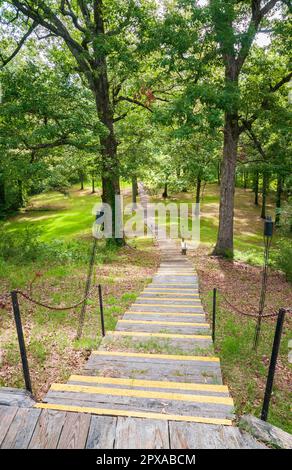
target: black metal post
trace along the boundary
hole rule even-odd
[[[104,316],[103,306],[102,293],[101,285],[98,286],[99,298],[100,309],[101,323],[101,329],[102,335],[104,338],[105,334]]]
[[[276,368],[278,354],[280,345],[281,337],[285,315],[285,309],[280,309],[277,320],[273,345],[268,374],[265,392],[262,410],[261,415],[262,420],[266,421],[268,416],[269,406],[272,392],[274,377],[275,372]]]
[[[23,332],[20,312],[18,300],[18,296],[16,291],[12,291],[11,294],[13,310],[16,327],[21,358],[24,378],[26,390],[32,393],[32,388],[30,376],[28,363],[26,350]]]
[[[212,324],[212,338],[213,342],[215,342],[215,338],[216,320],[216,312],[217,294],[217,288],[214,288],[213,291],[213,307]]]

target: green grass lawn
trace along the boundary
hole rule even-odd
[[[234,255],[235,259],[257,265],[262,263],[263,259],[263,222],[260,216],[260,207],[256,207],[253,202],[253,195],[251,190],[245,190],[240,188],[236,188],[235,201],[234,234]],[[201,199],[200,210],[200,247],[204,246],[211,250],[215,245],[217,236],[219,209],[219,186],[216,184],[208,184],[204,189]],[[178,204],[183,203],[193,203],[195,200],[195,193],[185,193],[171,194],[169,198],[165,201],[159,196],[153,196],[152,202],[165,204],[174,203]],[[267,212],[274,217],[274,208],[273,201],[269,198],[267,206]],[[278,239],[277,233],[274,233],[273,240],[273,246],[276,246]],[[169,214],[167,214],[166,225],[169,234]]]
[[[50,241],[54,239],[70,239],[89,235],[94,218],[92,214],[92,209],[95,203],[100,202],[100,196],[96,194],[90,194],[90,190],[81,191],[75,188],[70,190],[67,196],[57,192],[45,193],[36,196],[31,199],[28,208],[9,220],[1,224],[7,231],[14,231],[21,230],[28,224],[40,230],[40,237],[42,241]]]
[[[94,218],[92,211],[94,204],[100,200],[99,194],[91,194],[90,188],[86,188],[82,191],[77,187],[73,187],[67,196],[57,192],[45,193],[32,197],[27,208],[1,224],[2,237],[0,244],[4,257],[0,256],[0,386],[23,387],[23,381],[16,335],[9,300],[4,296],[13,289],[21,289],[30,293],[33,297],[51,305],[72,305],[83,297],[92,245],[91,229]],[[101,340],[100,324],[97,292],[88,302],[83,333],[81,340],[75,340],[81,307],[68,311],[48,310],[31,304],[20,298],[20,304],[34,392],[38,398],[42,398],[53,381],[65,381],[73,371],[80,371],[92,348],[97,348]],[[133,301],[154,273],[159,259],[151,238],[138,238],[132,244],[136,249],[126,247],[120,250],[107,247],[103,241],[98,242],[92,285],[102,283],[106,330],[113,330],[119,317]],[[122,189],[126,203],[130,201],[130,186],[123,182]]]

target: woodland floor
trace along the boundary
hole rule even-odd
[[[218,222],[218,185],[208,185],[204,190],[201,207],[201,244],[199,249],[191,255],[199,275],[203,303],[207,312],[211,312],[212,292],[213,286],[219,288],[219,300],[216,348],[222,362],[224,380],[230,388],[238,413],[249,412],[259,415],[269,360],[275,324],[274,320],[265,320],[260,344],[257,355],[252,350],[254,321],[233,313],[220,296],[220,290],[235,306],[253,313],[258,304],[263,247],[262,240],[262,222],[259,216],[260,209],[253,206],[252,192],[240,189],[236,190],[235,235],[236,261],[225,261],[208,256],[215,241]],[[79,341],[75,340],[80,308],[70,312],[47,311],[40,307],[34,307],[21,300],[21,307],[33,385],[37,398],[42,398],[52,382],[65,382],[70,374],[81,370],[92,349],[98,346],[100,339],[97,297],[89,302],[83,338]],[[0,266],[0,386],[23,387],[18,347],[10,306],[4,295],[15,287],[28,291],[32,282],[32,293],[35,298],[47,300],[51,304],[70,304],[82,298],[87,272],[87,263],[80,260],[61,263],[49,261],[18,263],[10,260]],[[127,247],[119,251],[107,250],[101,243],[98,249],[94,283],[100,282],[104,285],[106,329],[114,329],[117,320],[134,300],[154,273],[159,262],[159,255],[151,239],[139,239],[132,243],[138,250]],[[69,240],[81,240],[90,247],[91,242],[90,229],[92,221],[91,210],[95,199],[99,200],[98,194],[93,196],[87,188],[83,192],[74,187],[68,197],[55,193],[45,194],[32,198],[28,210],[11,218],[5,225],[5,230],[14,231],[31,224],[41,230],[40,238],[49,245],[54,239]],[[292,433],[291,414],[290,410],[291,396],[292,367],[288,362],[288,337],[292,338],[291,317],[286,319],[269,421]],[[273,311],[282,306],[292,305],[292,288],[281,273],[272,270],[270,278],[267,299],[267,311]],[[193,201],[194,194],[181,193],[171,197],[169,201],[184,202]],[[129,188],[124,185],[124,195],[129,198]]]

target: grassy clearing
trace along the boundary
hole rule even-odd
[[[56,193],[43,194],[31,199],[30,209],[1,224],[6,240],[2,240],[2,247],[7,255],[0,261],[0,386],[23,387],[23,381],[17,340],[9,300],[5,296],[11,289],[20,288],[30,293],[35,298],[52,305],[72,305],[83,297],[92,243],[91,238],[92,208],[99,195],[90,195],[90,190],[80,191],[73,187],[68,196]],[[72,372],[80,371],[91,350],[101,343],[97,294],[88,301],[83,337],[76,341],[76,333],[79,319],[80,307],[69,311],[48,310],[31,304],[21,298],[21,310],[34,391],[38,399],[42,398],[52,382],[64,382]],[[93,278],[93,284],[101,283],[103,287],[105,319],[106,330],[113,330],[118,319],[133,301],[153,274],[159,261],[159,256],[153,246],[152,239],[135,239],[136,250],[126,247],[120,250],[110,249],[99,241]],[[28,237],[23,234],[29,225]],[[125,186],[124,191],[128,198],[128,190]]]
[[[244,261],[250,264],[257,265],[261,264],[263,260],[263,222],[260,216],[260,208],[253,205],[253,195],[251,191],[237,188],[235,200],[234,237],[235,259]],[[219,186],[216,184],[207,184],[202,194],[200,208],[200,246],[208,248],[210,252],[215,245],[218,227],[219,203]],[[151,201],[165,204],[172,203],[191,203],[195,201],[195,193],[179,193],[173,194],[164,202],[160,197],[153,197]],[[273,201],[269,198],[267,206],[267,212],[274,216],[274,206]],[[274,234],[273,243],[274,249],[279,239],[279,236]],[[168,213],[166,223],[166,229],[169,234],[170,224]]]

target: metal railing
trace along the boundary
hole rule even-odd
[[[54,306],[38,300],[34,299],[26,293],[19,290],[13,290],[11,293],[12,308],[14,316],[21,359],[23,375],[26,389],[28,391],[32,394],[33,393],[30,373],[24,336],[19,303],[19,296],[21,296],[28,301],[34,304],[50,310],[61,311],[71,310],[87,302],[87,301],[92,295],[96,289],[94,286],[90,291],[88,291],[85,297],[73,305],[67,306]],[[102,294],[102,288],[100,284],[98,286],[99,308],[100,313],[101,333],[103,338],[105,335],[105,329],[104,314]],[[80,336],[80,329],[78,325],[77,339]]]
[[[261,419],[266,421],[268,417],[269,407],[272,394],[273,385],[277,362],[280,347],[283,328],[286,313],[291,313],[291,308],[280,308],[277,312],[261,314],[261,319],[277,317],[277,321],[274,336],[272,350],[266,384],[261,414]],[[213,291],[212,314],[212,339],[215,344],[216,332],[216,321],[217,299],[217,295],[218,289],[214,287]],[[234,306],[220,291],[220,295],[225,303],[236,313],[240,315],[258,320],[259,313],[254,314],[241,311],[238,307]]]

